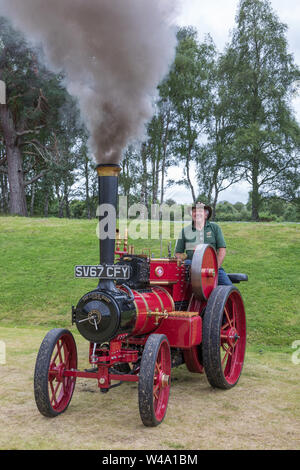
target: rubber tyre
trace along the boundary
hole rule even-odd
[[[241,295],[237,288],[233,286],[218,286],[212,293],[208,301],[203,322],[203,364],[206,375],[209,382],[212,387],[223,389],[229,389],[236,385],[240,377],[242,370],[244,361],[246,342],[246,322],[244,306]]]
[[[163,420],[166,414],[170,390],[171,366],[171,357],[169,341],[165,335],[153,334],[149,336],[144,349],[141,362],[138,387],[139,408],[141,419],[144,425],[150,427],[158,426]]]
[[[76,377],[63,377],[58,381],[53,370],[60,368],[61,372],[64,370],[77,369],[77,350],[75,341],[71,331],[64,329],[53,329],[47,333],[40,347],[36,361],[34,377],[34,394],[37,407],[41,414],[47,417],[55,417],[66,410],[71,400],[75,387]]]

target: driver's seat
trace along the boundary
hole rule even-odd
[[[232,283],[237,284],[241,282],[249,281],[248,280],[248,275],[241,273],[227,273],[227,274],[230,279]]]

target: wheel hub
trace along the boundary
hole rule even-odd
[[[50,382],[51,381],[55,380],[58,382],[62,382],[63,378],[64,371],[66,370],[66,364],[63,362],[57,365],[55,363],[51,363],[49,369],[49,374],[48,374]]]
[[[170,384],[170,376],[162,372],[161,373],[159,379],[159,381],[161,388],[165,388],[169,386]]]
[[[234,328],[230,328],[227,333],[227,341],[230,346],[234,347],[240,338],[236,329]]]

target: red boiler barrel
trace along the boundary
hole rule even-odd
[[[137,336],[151,333],[158,328],[163,319],[163,312],[169,313],[175,310],[174,302],[169,292],[162,287],[156,286],[151,289],[140,291],[132,290],[135,298],[134,302],[137,314],[135,326],[131,336]],[[156,314],[162,314],[160,316]]]

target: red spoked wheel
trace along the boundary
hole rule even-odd
[[[143,352],[140,369],[138,390],[140,415],[143,423],[146,426],[153,427],[159,425],[163,420],[166,414],[170,391],[171,371],[171,358],[169,342],[165,335],[151,334],[147,341]]]
[[[75,377],[64,377],[64,371],[72,369],[77,369],[77,350],[74,338],[70,331],[63,329],[52,329],[45,337],[41,345],[36,362],[34,378],[34,388],[35,400],[40,413],[47,417],[54,417],[60,414],[66,410],[71,400],[74,391],[76,379]]]
[[[212,293],[209,299],[204,316],[203,327],[203,349],[202,347],[204,369],[209,383],[214,387],[225,389],[229,389],[236,385],[240,377],[244,362],[246,342],[246,321],[244,305],[241,295],[237,288],[233,286],[218,286]]]

